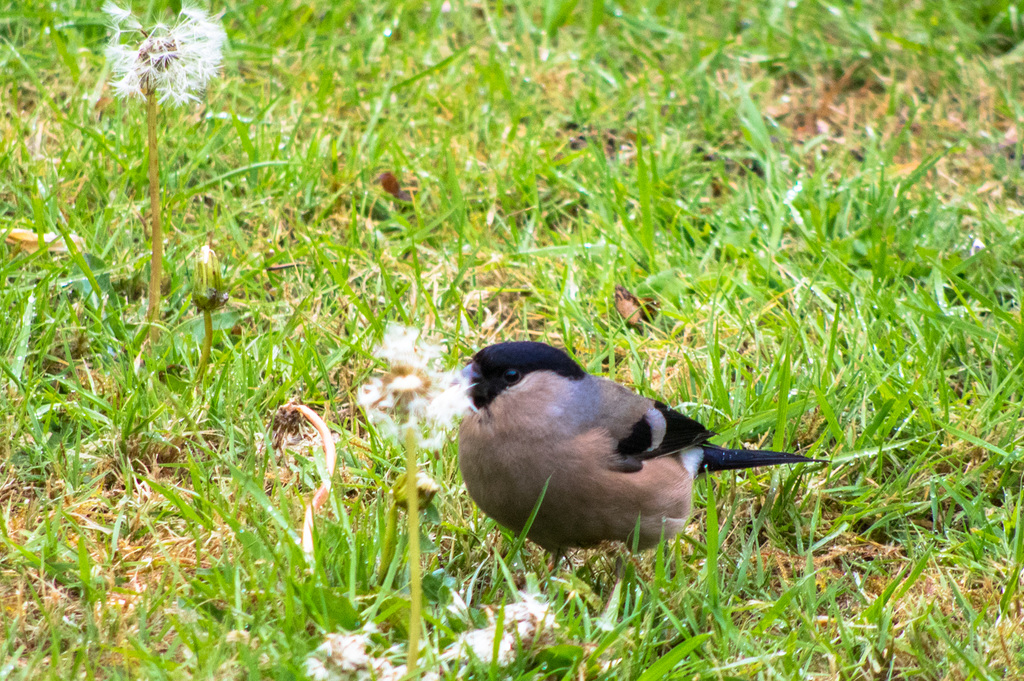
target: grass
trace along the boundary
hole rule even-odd
[[[0,4],[0,226],[83,236],[84,253],[0,253],[0,679],[303,678],[305,657],[331,632],[374,626],[373,654],[401,661],[406,640],[407,568],[400,549],[380,587],[376,577],[391,484],[402,469],[402,452],[377,435],[354,406],[355,390],[375,369],[372,351],[388,320],[424,328],[448,344],[453,365],[493,340],[531,337],[565,345],[587,366],[682,408],[722,434],[719,441],[797,450],[831,464],[719,475],[698,485],[695,516],[684,538],[616,567],[616,549],[584,551],[548,580],[542,552],[503,533],[472,506],[459,479],[454,441],[423,464],[443,488],[425,514],[426,664],[453,678],[463,663],[437,657],[452,641],[526,588],[553,605],[559,626],[554,639],[502,669],[482,663],[463,673],[496,678],[1012,679],[1024,677],[1022,400],[1024,372],[1021,103],[1022,28],[1016,4],[996,1],[615,3],[517,0],[495,3],[304,2],[219,4],[230,39],[223,77],[214,81],[202,107],[161,113],[167,282],[161,341],[144,352],[146,167],[142,109],[109,99],[100,1]],[[304,502],[321,480],[314,438],[274,416],[291,399],[313,406],[333,425],[345,468],[319,521],[313,569],[295,544]],[[204,324],[188,299],[193,259],[211,233],[233,297],[213,319],[217,334],[204,387],[192,389]],[[660,302],[660,316],[639,331],[626,326],[612,304],[616,283]],[[397,201],[376,180],[386,170],[412,191],[412,202]],[[168,20],[163,3],[141,3],[135,10]]]

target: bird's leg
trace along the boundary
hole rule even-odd
[[[559,564],[564,556],[564,549],[559,549],[551,553],[552,558],[549,567],[549,574],[553,575],[558,567]]]
[[[615,568],[614,572],[616,581],[623,581],[625,576],[628,559],[626,555],[620,551],[616,553],[615,560]]]
[[[614,574],[617,581],[623,581],[627,579],[634,580],[641,579],[642,569],[639,555],[635,554],[624,547],[620,546],[615,553]]]

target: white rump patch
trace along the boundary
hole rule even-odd
[[[692,479],[696,479],[703,463],[704,456],[703,447],[697,446],[680,451],[678,455],[679,460],[684,467],[690,474]]]

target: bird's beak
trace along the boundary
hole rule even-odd
[[[484,386],[481,383],[482,375],[476,363],[471,361],[461,372],[463,379],[469,384],[469,394],[475,408],[479,408],[485,403],[484,398],[481,392]]]
[[[471,385],[476,383],[482,378],[475,362],[470,362],[461,372],[463,378]]]

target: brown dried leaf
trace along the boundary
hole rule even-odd
[[[95,111],[101,116],[103,115],[106,110],[114,101],[111,97],[104,96],[99,98],[96,102],[94,106]]]
[[[30,253],[39,250],[39,238],[35,231],[27,229],[17,228],[10,230],[5,237],[5,241],[10,245],[19,247]],[[50,252],[68,252],[68,247],[61,235],[48,232],[43,234],[43,240]],[[85,250],[85,241],[80,236],[72,234],[71,239],[81,252]]]
[[[640,299],[622,285],[616,285],[614,297],[616,309],[629,325],[640,326],[642,322],[652,323],[657,313],[658,302],[652,298]]]
[[[383,173],[378,177],[378,181],[383,189],[397,199],[403,201],[412,202],[412,194],[407,190],[402,189],[397,177],[389,171]]]

